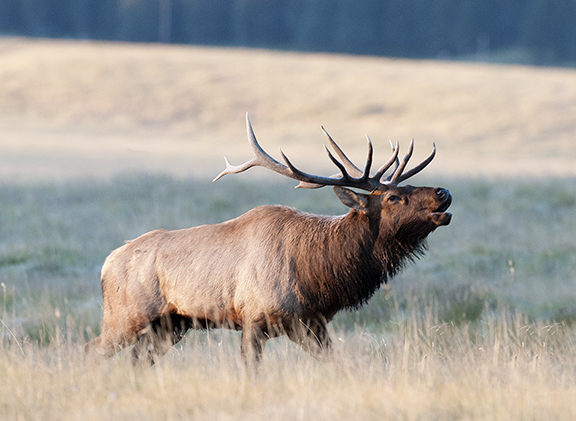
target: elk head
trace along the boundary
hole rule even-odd
[[[398,184],[423,170],[434,158],[436,150],[435,144],[431,154],[421,163],[407,172],[404,171],[413,153],[414,142],[413,138],[408,150],[401,162],[398,157],[400,143],[392,144],[392,156],[372,175],[370,174],[373,157],[373,147],[368,135],[368,155],[363,171],[353,164],[322,126],[322,129],[339,160],[325,147],[329,157],[339,170],[338,174],[328,177],[309,174],[297,169],[280,149],[285,164],[278,162],[264,151],[257,142],[247,113],[246,118],[248,139],[255,154],[253,158],[242,165],[234,166],[225,158],[226,168],[213,181],[217,180],[226,174],[242,172],[254,166],[261,166],[288,177],[299,181],[297,188],[317,188],[332,184],[336,194],[343,203],[354,211],[363,214],[380,224],[379,233],[381,238],[394,238],[407,241],[417,248],[430,232],[440,226],[450,224],[451,214],[447,212],[452,200],[450,192],[442,188],[403,186]],[[367,194],[353,191],[346,187],[364,190]],[[391,175],[383,175],[394,165]]]

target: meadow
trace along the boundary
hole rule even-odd
[[[464,63],[418,62],[372,58],[184,47],[140,46],[7,39],[0,42],[0,138],[0,379],[0,418],[5,419],[381,419],[573,419],[576,413],[573,397],[576,387],[576,186],[574,157],[576,71]],[[157,228],[173,229],[228,220],[259,204],[278,203],[321,214],[340,214],[347,211],[330,189],[296,190],[293,182],[267,176],[265,170],[210,181],[223,167],[223,153],[236,163],[250,158],[243,126],[244,111],[250,111],[257,136],[270,153],[280,144],[295,163],[319,172],[333,171],[322,151],[319,124],[323,124],[358,163],[365,157],[364,132],[374,140],[377,159],[388,156],[387,136],[404,142],[416,136],[416,161],[436,141],[439,156],[414,184],[448,187],[454,196],[452,223],[430,235],[428,254],[402,272],[358,311],[340,313],[330,325],[335,355],[327,361],[316,361],[285,338],[269,341],[258,377],[247,376],[240,355],[239,333],[226,331],[192,332],[156,366],[145,371],[132,368],[124,352],[99,366],[83,360],[82,344],[99,333],[102,313],[99,269],[110,251],[142,233]]]

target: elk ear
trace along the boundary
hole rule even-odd
[[[334,191],[343,204],[353,209],[365,211],[368,205],[368,196],[364,194],[358,193],[353,192],[353,191],[339,186],[335,186]]]

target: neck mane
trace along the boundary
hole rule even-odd
[[[331,317],[339,310],[344,308],[351,309],[358,308],[370,299],[383,283],[400,271],[407,263],[423,254],[426,244],[421,240],[408,241],[409,236],[401,232],[381,232],[380,218],[371,218],[364,213],[353,210],[343,217],[322,217],[317,229],[312,234],[313,238],[303,239],[309,246],[305,247],[307,258],[294,260],[292,268],[294,279],[301,279],[300,291],[307,301],[312,300],[317,303],[319,311],[327,317]],[[309,276],[301,276],[301,271]]]

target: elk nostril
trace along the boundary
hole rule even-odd
[[[436,194],[438,199],[443,199],[445,198],[447,194],[445,189],[439,188],[436,189]]]

